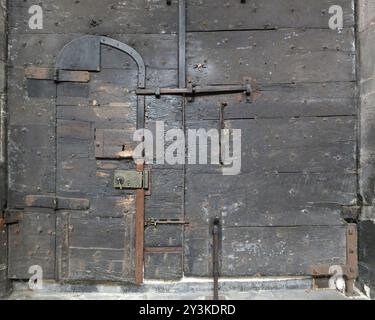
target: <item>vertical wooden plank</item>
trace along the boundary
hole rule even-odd
[[[57,212],[56,219],[56,267],[55,271],[56,275],[55,276],[57,281],[65,280],[69,278],[69,212]]]

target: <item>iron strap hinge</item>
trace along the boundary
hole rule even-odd
[[[44,67],[37,67],[31,66],[26,68],[25,69],[25,78],[32,80],[49,80],[57,82],[69,82],[88,83],[90,80],[90,73],[87,71],[83,71],[63,70]]]
[[[141,171],[131,171],[117,170],[114,174],[114,188],[122,190],[123,189],[143,189],[148,190],[150,185],[150,174],[149,170]]]
[[[54,195],[27,195],[25,198],[25,207],[43,208],[47,208],[57,210],[67,209],[68,210],[80,210],[84,211],[90,209],[90,200],[82,198],[74,198],[58,197]]]

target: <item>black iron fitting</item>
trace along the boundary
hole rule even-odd
[[[220,224],[220,220],[217,216],[214,220],[213,225],[213,235],[218,235],[219,231]]]

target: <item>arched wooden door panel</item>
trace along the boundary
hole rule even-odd
[[[57,98],[56,102],[57,122],[57,172],[56,191],[57,197],[87,199],[90,203],[89,209],[80,211],[64,210],[58,212],[58,222],[57,271],[59,279],[73,280],[118,281],[135,281],[135,245],[136,201],[144,202],[144,195],[137,195],[138,190],[121,190],[114,187],[114,176],[117,170],[137,170],[131,155],[134,147],[133,136],[136,129],[144,126],[144,99],[137,98],[134,90],[145,85],[145,66],[141,57],[135,50],[124,44],[106,37],[86,36],[70,42],[59,54],[56,65],[57,73],[61,75],[69,74],[72,78],[69,82],[59,81],[57,85]],[[120,49],[127,69],[115,65],[113,55],[117,52],[110,48]]]

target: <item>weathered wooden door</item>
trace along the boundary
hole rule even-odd
[[[19,251],[20,241],[27,241],[19,236],[25,237],[29,229],[33,229],[28,220],[35,224],[40,233],[55,237],[56,245],[49,251],[42,264],[34,255],[45,254],[52,238],[45,244],[45,240],[41,237],[30,245],[40,247],[27,253],[29,258],[44,269],[46,277],[60,280],[135,281],[135,216],[136,202],[144,202],[144,195],[135,191],[116,186],[116,172],[139,172],[132,160],[133,142],[133,135],[138,127],[144,128],[144,98],[138,98],[135,94],[136,89],[145,85],[145,66],[143,60],[135,50],[125,44],[105,37],[95,36],[85,36],[74,40],[67,44],[58,55],[55,69],[29,67],[25,72],[29,80],[29,92],[39,92],[33,85],[41,87],[46,84],[55,89],[56,115],[55,129],[56,153],[56,166],[55,193],[48,195],[25,195],[25,208],[21,225],[23,232],[17,226],[11,230],[11,270],[13,277],[22,278],[27,275],[28,267],[20,265],[16,255]],[[50,222],[51,218],[55,220],[54,228]],[[43,224],[51,229],[45,230]],[[46,222],[38,222],[47,218]]]
[[[43,98],[40,105],[53,110],[41,125],[37,120],[26,125],[13,120],[23,111],[13,107],[10,129],[10,215],[23,214],[23,220],[10,228],[10,276],[15,279],[28,278],[27,267],[33,264],[42,265],[48,279],[134,281],[137,273],[143,272],[146,279],[180,279],[184,277],[212,277],[212,221],[216,216],[221,220],[220,275],[225,277],[327,275],[329,266],[340,265],[348,275],[347,265],[353,265],[351,236],[355,230],[344,218],[359,202],[357,195],[357,120],[354,30],[355,16],[351,0],[312,0],[308,1],[274,0],[251,1],[193,0],[187,2],[186,41],[178,40],[176,22],[185,21],[181,7],[179,20],[177,1],[169,5],[164,1],[141,1],[135,6],[113,6],[110,0],[99,3],[107,22],[97,28],[97,34],[108,34],[108,16],[118,15],[121,22],[126,13],[132,23],[118,25],[120,33],[113,36],[121,42],[98,36],[76,37],[77,30],[91,32],[74,21],[69,25],[62,16],[60,22],[72,33],[67,37],[59,35],[57,43],[46,48],[56,54],[65,44],[74,39],[61,53],[56,66],[47,70],[28,73],[28,102]],[[147,191],[114,188],[117,170],[135,171],[136,167],[131,157],[133,131],[143,127],[153,130],[156,121],[164,121],[167,129],[242,129],[241,169],[239,175],[223,176],[221,165],[180,165],[156,164],[149,166],[150,185]],[[329,7],[338,4],[344,9],[344,29],[335,31],[329,28]],[[50,171],[44,174],[52,179],[35,178],[31,172],[38,162]],[[144,220],[138,220],[138,231],[144,227],[144,243],[137,241],[136,216],[140,209]],[[36,51],[43,35],[33,36],[25,50]],[[10,93],[10,108],[17,105],[15,97],[21,89],[14,85]],[[251,96],[244,85],[244,79],[252,78]],[[16,84],[21,77],[14,71],[10,76],[10,83]],[[23,68],[26,59],[21,55],[13,58]],[[96,16],[102,15],[93,8],[86,9],[77,4],[81,11],[94,10]],[[22,43],[13,37],[14,47],[22,48]],[[150,17],[150,23],[137,23],[146,17]],[[31,141],[38,141],[41,146],[35,148]],[[123,43],[137,48],[137,52]],[[50,69],[59,71],[50,75]]]
[[[241,82],[243,77],[252,77],[260,94],[253,96],[253,103],[248,103],[242,94],[220,95],[195,98],[186,109],[186,128],[223,128],[242,129],[242,170],[238,176],[221,176],[219,166],[188,166],[186,173],[186,215],[191,223],[185,232],[185,276],[211,276],[211,235],[209,225],[215,216],[220,217],[223,226],[220,259],[222,276],[268,276],[309,275],[314,265],[347,265],[347,224],[342,215],[343,207],[357,205],[356,133],[357,121],[355,85],[354,9],[351,1],[339,1],[344,13],[344,30],[329,29],[329,7],[337,3],[329,1],[212,1],[189,1],[187,55],[188,77],[201,85],[227,85]]]

